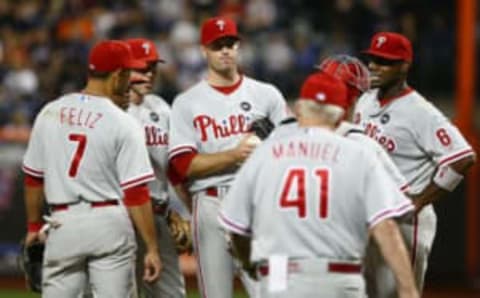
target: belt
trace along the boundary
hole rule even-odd
[[[354,274],[358,274],[362,272],[362,266],[359,264],[346,263],[336,262],[328,262],[327,265],[327,272],[334,273]],[[293,273],[301,271],[301,265],[294,261],[288,261],[288,273]],[[263,264],[259,266],[257,271],[259,275],[264,276],[269,276],[269,268],[268,264]]]
[[[168,202],[160,203],[154,202],[153,205],[153,211],[156,215],[165,216],[167,213],[169,204]]]
[[[106,200],[108,201],[90,202],[89,203],[92,208],[97,208],[111,206],[119,205],[119,201],[117,200]],[[77,203],[67,203],[65,204],[56,204],[50,205],[51,210],[54,211],[63,211],[68,210],[70,205],[73,205]]]

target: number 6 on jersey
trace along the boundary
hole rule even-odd
[[[300,168],[290,168],[288,171],[282,184],[283,185],[281,194],[280,203],[280,208],[298,208],[297,213],[300,218],[305,218],[307,215],[307,210],[306,193],[318,193],[314,191],[306,191],[307,184],[306,179],[307,172],[306,169]],[[318,203],[319,208],[318,212],[318,216],[323,219],[328,218],[328,211],[330,172],[328,168],[316,168],[311,173],[314,178],[312,181],[314,181],[313,185],[309,185],[309,187],[313,187],[317,189],[319,194]]]

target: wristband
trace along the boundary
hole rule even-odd
[[[441,188],[451,192],[454,190],[463,179],[463,175],[458,174],[456,171],[449,166],[443,166],[439,168],[438,168],[433,178],[433,182],[438,186]]]
[[[42,222],[28,222],[27,225],[27,231],[32,233],[36,233],[40,231],[44,223]]]

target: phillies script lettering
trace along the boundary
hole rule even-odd
[[[162,130],[154,126],[145,126],[146,140],[146,145],[149,146],[164,146],[168,145],[168,135],[166,132],[162,132]]]
[[[94,112],[86,110],[80,108],[68,107],[62,107],[60,110],[60,122],[67,125],[83,127],[92,129],[95,128],[95,124],[103,117],[103,114],[98,112]]]
[[[209,137],[217,138],[226,138],[233,135],[243,134],[248,132],[249,126],[248,127],[246,116],[242,114],[237,115],[231,115],[221,122],[223,123],[218,123],[216,119],[207,115],[199,115],[194,118],[193,123],[195,128],[200,131],[201,135],[201,142],[207,141]]]

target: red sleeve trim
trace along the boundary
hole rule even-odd
[[[191,163],[193,159],[197,154],[196,152],[187,152],[177,155],[172,159],[170,160],[168,174],[169,172],[169,179],[171,179],[172,184],[175,185],[174,182],[178,182],[176,184],[183,182],[187,179],[187,173]]]
[[[24,178],[24,184],[25,186],[34,187],[39,187],[43,186],[44,182],[44,179],[41,177],[36,177],[26,173],[26,174]]]
[[[27,231],[32,233],[36,233],[40,231],[44,223],[42,222],[28,222],[27,225]]]
[[[149,190],[146,184],[142,184],[130,188],[125,190],[124,191],[124,204],[129,207],[132,206],[138,206],[142,205],[150,200],[150,197]]]
[[[196,148],[190,145],[182,145],[180,146],[175,148],[169,151],[168,155],[168,159],[170,160],[174,158],[176,156],[180,154],[191,152],[197,152]]]
[[[438,166],[441,166],[450,164],[455,162],[465,157],[470,155],[474,155],[474,151],[470,148],[469,149],[463,150],[459,152],[455,153],[440,160]]]
[[[25,173],[35,177],[38,177],[42,178],[44,174],[44,172],[42,171],[36,170],[26,166],[27,165],[23,165],[22,168]]]
[[[121,188],[125,190],[126,189],[143,184],[147,182],[152,181],[155,177],[154,173],[150,173],[130,180],[122,183],[120,184]]]
[[[369,224],[370,228],[374,226],[378,223],[388,218],[397,217],[401,216],[409,212],[414,210],[414,206],[410,200],[409,200],[396,208],[383,210],[374,216],[369,220]]]

